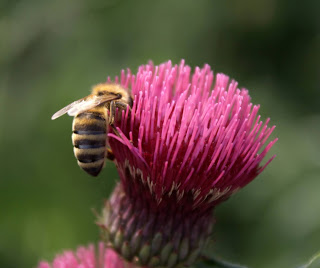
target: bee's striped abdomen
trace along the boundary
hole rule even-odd
[[[74,149],[74,154],[78,161],[78,165],[84,170],[88,173],[93,176],[97,176],[100,172],[103,167],[105,162],[106,148],[106,123],[105,119],[102,114],[95,112],[85,112],[78,115],[74,118],[73,125],[73,131],[72,138]]]

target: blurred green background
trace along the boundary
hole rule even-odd
[[[145,1],[59,0],[45,1],[0,0],[0,161],[1,165],[0,226],[0,268],[33,267],[42,259],[52,260],[54,255],[67,248],[98,241],[99,235],[98,229],[93,223],[95,219],[91,209],[99,209],[118,178],[115,167],[109,162],[99,178],[94,179],[79,169],[73,156],[71,140],[71,118],[66,116],[56,121],[50,121],[51,115],[65,105],[88,94],[91,86],[119,73],[121,69],[129,67],[135,72],[138,66],[152,59],[156,65],[169,59],[176,63],[182,58],[193,67],[207,63],[217,72],[224,72],[239,81],[240,85],[249,89],[254,103],[261,103],[261,116],[271,118],[271,124],[278,125],[272,137],[280,137],[272,151],[277,157],[261,176],[216,210],[217,223],[214,233],[214,243],[208,252],[254,268],[296,267],[320,249],[320,30],[320,1],[272,0],[237,0],[225,1],[203,0],[198,1],[184,0]]]

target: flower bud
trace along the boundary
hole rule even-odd
[[[192,204],[193,200],[192,196],[185,195],[178,201],[177,196],[177,192],[173,191],[170,196],[163,197],[161,204],[154,202],[149,192],[137,193],[131,196],[125,193],[120,182],[112,194],[109,201],[107,201],[98,220],[98,224],[101,228],[103,237],[107,246],[112,248],[128,261],[141,266],[154,267],[175,267],[178,265],[191,263],[196,259],[203,248],[210,235],[214,221],[211,209],[192,209]]]

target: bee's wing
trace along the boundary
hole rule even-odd
[[[114,100],[119,98],[118,96],[114,95],[104,95],[102,96],[95,96],[91,98],[88,96],[79,100],[75,101],[58,111],[53,115],[51,119],[53,120],[65,114],[66,112],[70,116],[75,116],[78,114],[95,107],[105,102]]]
[[[86,99],[87,97],[80,99],[76,101],[75,101],[61,109],[54,114],[53,115],[51,118],[53,120],[63,115],[68,112],[72,109],[76,107],[81,107],[86,101]]]

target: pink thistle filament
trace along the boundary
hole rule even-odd
[[[123,111],[121,123],[119,130],[123,134],[121,138],[111,134],[109,141],[116,158],[123,184],[128,183],[122,173],[125,169],[125,165],[130,166],[132,172],[141,172],[141,182],[148,184],[149,189],[159,203],[163,196],[175,190],[178,196],[191,192],[194,199],[194,208],[204,202],[216,204],[225,199],[254,179],[269,164],[273,157],[261,168],[261,162],[276,140],[271,141],[263,148],[275,126],[268,127],[269,119],[263,122],[258,114],[259,105],[252,105],[247,89],[239,89],[236,81],[229,81],[228,75],[220,74],[214,75],[208,64],[201,69],[197,67],[192,75],[191,68],[182,61],[180,65],[172,66],[170,61],[155,67],[152,63],[140,67],[136,75],[122,73],[120,82],[125,87],[131,88],[134,103],[131,113]]]

